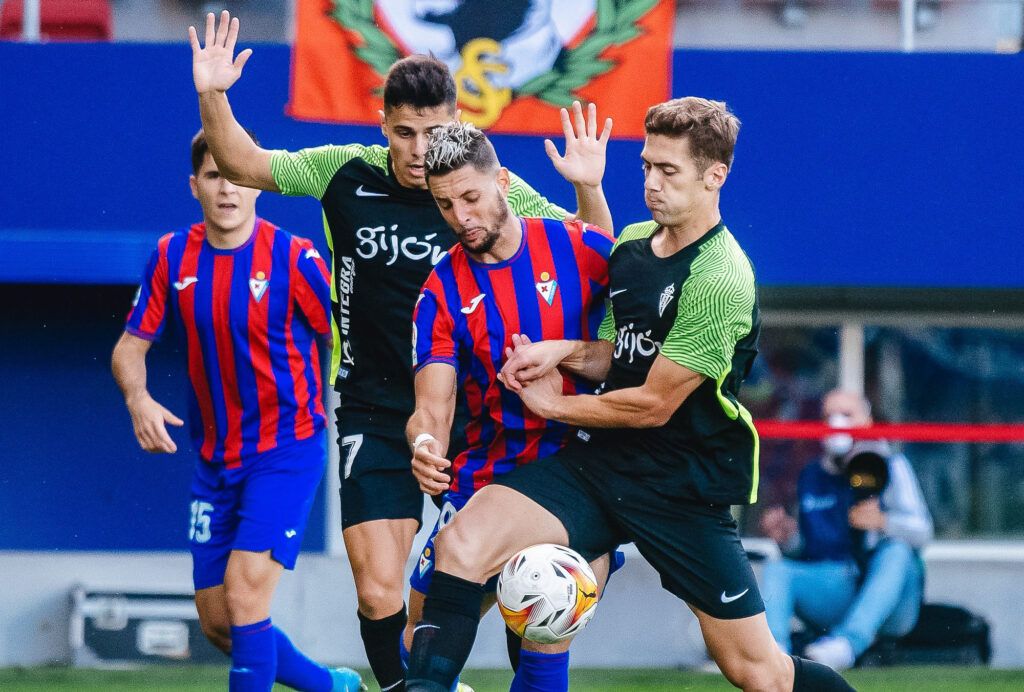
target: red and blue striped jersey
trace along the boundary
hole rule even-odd
[[[152,342],[160,337],[168,320],[173,320],[185,348],[190,384],[190,420],[193,443],[205,460],[236,468],[250,456],[323,432],[326,418],[321,399],[321,373],[316,334],[330,334],[330,277],[324,261],[309,240],[292,235],[259,218],[250,239],[237,249],[217,250],[206,241],[205,223],[198,223],[188,230],[162,236],[149,262],[126,325],[127,332]]]
[[[414,370],[439,361],[454,366],[471,416],[466,428],[468,447],[453,460],[451,491],[469,495],[519,465],[554,454],[565,444],[572,431],[567,425],[539,418],[495,378],[505,360],[504,354],[514,333],[526,334],[532,341],[556,339],[593,340],[605,313],[608,277],[608,259],[614,240],[605,231],[580,223],[530,218],[521,220],[523,231],[521,246],[510,259],[492,264],[477,263],[458,244],[434,268],[423,286],[414,314]],[[565,393],[584,393],[593,390],[583,379],[565,377]]]

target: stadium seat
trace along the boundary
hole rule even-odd
[[[113,34],[112,8],[109,0],[41,0],[40,15],[40,36],[45,40],[104,41],[112,40]],[[6,0],[0,4],[0,39],[17,39],[22,36],[23,0]]]

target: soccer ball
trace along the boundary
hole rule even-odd
[[[589,565],[579,554],[568,548],[552,544],[541,544],[524,549],[509,560],[499,575],[497,587],[497,600],[500,611],[508,627],[521,637],[535,642],[549,644],[568,639],[582,630],[595,614],[598,598],[596,577]]]

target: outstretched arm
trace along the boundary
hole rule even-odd
[[[240,78],[243,68],[253,51],[247,48],[234,58],[240,20],[232,18],[226,10],[221,13],[220,20],[215,29],[215,16],[211,13],[206,16],[205,44],[201,47],[195,27],[189,26],[189,35],[193,56],[193,75],[196,89],[199,96],[200,114],[210,151],[222,174],[235,184],[246,187],[274,191],[280,191],[272,176],[271,165],[271,152],[262,148],[253,141],[234,117],[225,92]]]
[[[577,100],[573,105],[573,119],[565,108],[560,110],[562,128],[566,141],[565,156],[559,154],[556,145],[549,139],[545,141],[545,149],[555,168],[575,189],[578,207],[577,217],[581,220],[604,229],[610,233],[614,231],[612,215],[603,191],[602,182],[605,169],[607,144],[612,130],[612,118],[606,118],[602,132],[598,136],[597,125],[597,112],[595,104],[589,104],[586,121],[580,104]]]
[[[554,373],[536,381],[522,389],[520,395],[527,406],[541,417],[577,426],[601,428],[648,428],[663,426],[685,400],[707,378],[663,356],[659,355],[652,366],[645,381],[641,386],[625,388],[600,395],[563,396],[561,377]]]
[[[146,388],[147,373],[145,359],[152,342],[124,332],[115,347],[112,356],[112,369],[115,381],[123,393],[127,407],[131,416],[136,437],[141,447],[148,452],[162,452],[173,453],[177,451],[176,445],[167,432],[165,423],[181,427],[184,422],[153,399]]]
[[[415,375],[415,409],[408,422],[406,430],[407,439],[412,455],[412,468],[422,491],[435,496],[449,488],[449,478],[445,470],[452,464],[445,458],[449,442],[455,407],[456,389],[456,370],[448,363],[434,362],[423,366]]]
[[[512,339],[513,346],[506,349],[507,360],[498,377],[510,390],[519,393],[529,382],[542,378],[557,367],[564,372],[575,374],[593,382],[602,382],[606,377],[611,365],[613,347],[611,343],[602,339],[594,341],[562,340],[550,340],[532,343],[526,335],[513,334]]]

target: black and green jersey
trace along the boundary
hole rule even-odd
[[[311,195],[321,201],[328,243],[332,252],[332,296],[335,334],[331,373],[343,404],[375,413],[409,415],[414,405],[412,374],[412,313],[420,288],[434,266],[457,240],[441,215],[429,191],[402,187],[394,176],[386,147],[355,145],[331,145],[294,152],[274,151],[270,164],[275,182],[285,195]],[[509,197],[510,208],[518,215],[564,218],[566,211],[548,201],[513,174]]]
[[[658,354],[707,377],[663,426],[657,428],[586,432],[580,437],[595,436],[617,452],[599,456],[666,497],[713,503],[744,504],[755,501],[758,481],[758,439],[749,414],[737,400],[737,393],[755,358],[760,325],[753,267],[732,235],[721,222],[693,244],[664,259],[653,254],[651,238],[659,226],[652,221],[625,227],[613,250],[609,265],[611,306],[601,327],[599,336],[614,343],[613,362],[602,392],[643,385]]]

